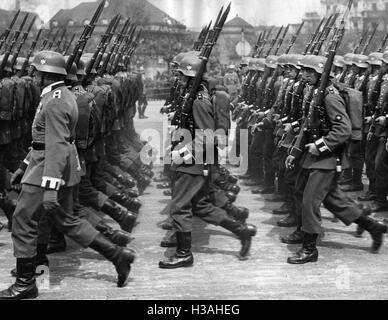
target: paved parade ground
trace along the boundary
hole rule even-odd
[[[195,219],[195,229],[193,233],[193,242],[194,266],[190,268],[171,270],[158,269],[158,261],[165,255],[172,254],[173,250],[165,250],[158,245],[166,232],[158,227],[157,223],[166,219],[167,215],[162,212],[169,199],[162,194],[163,190],[158,190],[154,181],[140,198],[143,203],[136,228],[133,233],[134,240],[131,244],[138,252],[138,257],[134,265],[126,288],[116,288],[116,273],[113,265],[89,249],[83,249],[69,240],[68,252],[49,255],[50,265],[49,274],[38,280],[40,291],[39,299],[172,299],[365,299],[388,299],[388,244],[385,244],[378,255],[370,253],[371,240],[369,234],[365,233],[362,239],[354,237],[355,225],[347,227],[340,222],[333,222],[330,214],[323,209],[323,221],[324,231],[318,243],[319,262],[302,265],[291,265],[286,263],[287,257],[297,250],[300,246],[281,244],[279,238],[294,230],[277,227],[276,221],[283,216],[274,216],[271,212],[279,203],[266,201],[264,197],[251,194],[250,189],[240,182],[241,190],[236,204],[248,207],[250,211],[248,222],[257,226],[258,232],[252,243],[251,255],[248,261],[239,261],[236,256],[240,248],[240,243],[232,234],[219,227],[207,225],[201,221]],[[12,250],[11,234],[4,229],[0,234],[0,288],[7,288],[14,280],[8,272],[15,266]],[[150,119],[136,120],[136,127],[139,133],[144,129],[152,128],[162,132],[162,117],[159,112],[162,102],[150,102],[146,114]],[[160,165],[155,167],[156,177],[162,168]],[[112,220],[107,220],[112,227],[119,228]],[[382,219],[388,215],[383,213],[377,216]],[[5,216],[1,215],[0,220],[5,223]]]

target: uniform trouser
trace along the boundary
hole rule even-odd
[[[379,141],[379,137],[373,135],[370,140],[366,142],[365,153],[365,158],[366,174],[369,180],[374,183],[376,177],[375,173],[376,165],[376,158],[378,149]]]
[[[38,224],[41,218],[44,219],[44,216],[50,214],[49,218],[60,232],[69,237],[84,247],[88,247],[93,241],[98,233],[86,220],[82,220],[75,216],[73,210],[73,187],[64,187],[59,190],[58,195],[58,201],[61,208],[54,213],[47,213],[43,208],[43,195],[46,189],[31,185],[23,184],[21,193],[20,193],[13,218],[12,229],[12,236],[14,248],[14,256],[17,258],[31,258],[36,256],[36,248],[38,240]]]
[[[299,164],[296,161],[295,164],[293,168],[291,169],[287,169],[286,167],[284,174],[284,194],[286,197],[286,201],[290,203],[291,204],[292,202],[292,213],[296,215],[296,216],[301,215],[301,207],[297,208],[297,206],[295,198],[295,187],[297,178],[300,168]]]
[[[138,101],[138,111],[139,115],[144,115],[146,108],[148,105],[148,103],[146,97],[144,96],[145,97],[140,97]]]
[[[275,176],[275,168],[273,159],[273,155],[276,147],[275,145],[274,138],[275,140],[274,131],[273,127],[272,129],[268,129],[264,130],[265,137],[264,140],[264,168],[265,184],[268,185],[272,185],[274,184]]]
[[[172,201],[170,207],[170,215],[173,221],[174,229],[179,232],[192,232],[193,224],[193,214],[208,223],[218,225],[227,217],[227,213],[223,210],[214,206],[211,202],[209,195],[209,188],[207,178],[200,175],[193,175],[180,172],[176,172],[173,180],[172,191]]]
[[[99,210],[103,205],[108,198],[108,196],[102,192],[96,189],[96,188],[90,180],[92,172],[91,165],[90,163],[87,163],[86,168],[86,174],[81,177],[81,181],[79,187],[79,198],[81,205],[88,207],[89,206],[97,210]]]
[[[8,150],[7,145],[0,145],[0,192],[4,193],[6,188],[7,172],[7,168],[6,168],[4,163],[5,155],[7,151]]]
[[[320,207],[322,203],[333,215],[342,221],[345,225],[349,225],[361,216],[362,212],[355,202],[348,197],[338,186],[338,176],[335,170],[311,169],[306,169],[302,168],[299,172],[296,183],[295,197],[297,201],[297,208],[301,206],[301,214],[302,230],[307,233],[314,234],[320,234],[322,221]]]
[[[263,178],[264,174],[263,169],[263,161],[264,139],[265,135],[263,131],[256,131],[252,136],[252,138],[249,146],[248,165],[248,170],[254,177],[258,179]]]
[[[362,173],[364,161],[364,153],[365,145],[364,140],[351,140],[351,142],[349,148],[349,160],[352,173],[353,182],[356,183],[361,183]]]
[[[95,213],[92,209],[82,206],[79,201],[79,184],[73,188],[73,212],[74,216],[78,217],[81,219],[86,219],[94,229],[103,219]],[[38,225],[38,244],[47,244],[50,240],[51,235],[53,230],[57,233],[61,234],[55,226],[53,221],[54,220],[50,219],[51,215],[44,214],[41,218]]]
[[[381,141],[379,145],[379,155],[378,160],[376,166],[376,192],[378,200],[381,201],[385,202],[386,200],[387,195],[388,191],[388,153],[385,147],[385,142]]]
[[[287,170],[285,164],[286,160],[288,156],[288,149],[285,147],[279,147],[275,149],[274,156],[273,156],[275,164],[276,164],[276,172],[278,179],[278,191],[285,195],[287,199],[287,202],[292,202],[293,186],[295,183],[295,181],[291,182],[290,181],[288,186],[286,183],[286,172]]]

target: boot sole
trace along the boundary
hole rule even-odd
[[[167,265],[159,263],[159,268],[164,269],[172,269],[183,268],[192,267],[194,262],[193,261],[190,263],[184,263],[171,266],[173,265]]]
[[[303,264],[311,262],[317,262],[318,260],[318,256],[310,259],[302,260],[298,261],[292,260],[289,258],[287,259],[287,263],[292,264]]]

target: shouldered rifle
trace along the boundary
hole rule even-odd
[[[111,23],[113,23],[113,25],[112,29],[108,32],[107,31],[107,36],[104,40],[101,50],[99,50],[96,60],[94,64],[94,68],[98,71],[99,70],[101,66],[100,65],[105,53],[108,46],[112,40],[121,19],[121,15],[119,13],[115,18],[111,20]]]
[[[268,50],[264,56],[264,58],[266,58],[270,55],[271,51],[275,45],[279,38],[283,29],[283,27],[282,25],[279,29],[279,30],[275,38],[273,38],[269,47]]]
[[[299,36],[304,25],[304,21],[303,21],[298,28],[297,32],[293,35],[285,51],[286,54],[288,54],[291,50],[295,43],[298,37]]]
[[[377,52],[382,53],[385,49],[387,44],[388,38],[388,32],[382,40],[380,44],[378,50],[377,48]]]
[[[47,44],[51,35],[52,31],[51,27],[48,31],[47,36],[45,38],[39,51],[41,51],[45,50]]]
[[[264,38],[264,33],[266,32],[261,32],[259,35],[258,39],[255,45],[253,50],[252,57],[255,57],[258,50],[259,49]]]
[[[13,48],[16,43],[25,24],[28,18],[29,14],[27,13],[24,18],[19,28],[13,35],[11,42],[7,47],[2,61],[0,67],[0,75],[2,76],[4,69],[11,53]]]
[[[354,49],[352,53],[357,54],[360,52],[360,48],[363,43],[365,40],[368,34],[369,30],[367,29],[362,35],[359,42],[355,48]]]
[[[64,28],[63,32],[60,38],[56,44],[56,50],[54,51],[59,52],[60,52],[61,46],[65,38],[67,31],[67,30],[68,29]]]
[[[205,73],[207,63],[212,51],[214,46],[217,42],[230,10],[231,2],[222,14],[222,8],[213,28],[209,34],[208,38],[204,45],[200,54],[201,63],[195,77],[192,82],[190,90],[183,103],[181,116],[180,121],[180,127],[188,129],[193,130],[193,127],[191,122],[192,108],[202,81],[203,74]]]
[[[111,62],[110,67],[108,71],[107,70],[108,74],[113,74],[115,67],[116,69],[115,65],[119,65],[118,64],[120,57],[119,53],[123,47],[124,47],[129,36],[128,30],[131,25],[130,23],[130,19],[127,19],[122,30],[120,34],[120,38],[116,47],[111,57]]]
[[[47,50],[51,50],[53,45],[57,38],[59,34],[60,30],[60,28],[59,27],[54,35],[54,37],[50,40],[52,41],[49,41],[47,46]]]
[[[73,51],[69,56],[66,63],[66,71],[69,72],[74,62],[77,65],[82,55],[84,49],[88,40],[91,36],[104,8],[106,1],[107,0],[102,0],[100,4],[97,8],[90,22],[91,23],[86,24],[82,33]]]
[[[0,50],[1,50],[4,44],[7,40],[12,29],[20,13],[20,11],[19,9],[16,13],[9,26],[3,33],[1,36],[0,41]]]
[[[25,30],[22,38],[19,43],[18,47],[16,48],[15,53],[12,55],[11,66],[12,69],[15,64],[16,60],[27,38],[36,20],[37,16],[34,16],[30,23],[29,27]]]
[[[323,31],[322,36],[319,40],[316,47],[315,48],[313,54],[315,55],[319,55],[319,53],[322,47],[324,42],[326,41],[330,34],[330,33],[334,28],[334,26],[338,18],[339,14],[340,13],[336,13],[332,18],[326,29]]]
[[[329,83],[330,75],[334,61],[336,53],[336,51],[339,46],[338,42],[341,38],[339,33],[337,38],[328,52],[327,60],[323,69],[323,72],[321,76],[319,85],[318,90],[314,98],[313,118],[313,122],[310,128],[310,142],[314,142],[321,138],[321,132],[320,110],[322,110],[326,93],[326,89]],[[344,21],[346,16],[349,14],[353,1],[354,0],[350,0],[348,4],[347,10],[345,11],[343,21]],[[341,23],[341,28],[344,29],[345,25]]]
[[[375,35],[379,24],[377,23],[376,23],[372,32],[369,36],[364,46],[361,51],[361,54],[365,55],[371,43],[371,42]]]
[[[260,58],[263,52],[271,34],[274,27],[273,26],[266,32],[265,30],[263,37],[262,45],[261,46],[258,50],[256,57]]]
[[[110,36],[115,26],[117,26],[119,21],[120,21],[121,16],[118,14],[111,20],[105,32],[101,37],[100,41],[91,59],[90,63],[86,66],[84,79],[86,80],[90,74],[91,71],[95,65],[97,60],[101,53],[101,58],[103,54],[102,50],[105,44],[110,40]]]
[[[324,33],[328,27],[333,17],[333,15],[331,15],[326,21],[324,26],[323,26],[322,30],[319,30],[315,37],[313,42],[309,50],[308,54],[313,54],[316,47],[320,41]]]
[[[141,34],[142,33],[142,29],[140,29],[136,36],[135,40],[134,40],[132,45],[130,49],[127,58],[127,62],[126,60],[125,65],[127,65],[130,61],[134,52],[136,49],[139,43]]]
[[[113,64],[110,72],[111,74],[115,74],[119,64],[123,59],[125,51],[129,48],[133,40],[133,37],[137,27],[136,25],[132,25],[131,28],[131,30],[126,34],[125,39],[123,42],[123,44],[117,54]]]
[[[210,29],[212,22],[211,20],[209,24],[210,25],[205,26],[201,31],[197,39],[194,43],[193,48],[194,51],[200,51],[203,44]]]
[[[105,58],[101,67],[98,71],[98,73],[101,77],[107,70],[107,68],[112,56],[116,50],[117,47],[121,42],[123,36],[123,32],[124,32],[126,27],[127,27],[128,20],[127,20],[123,27],[123,29],[116,35],[115,40]]]
[[[29,61],[29,60],[33,53],[35,49],[40,37],[43,30],[44,29],[39,29],[37,34],[29,49],[27,54],[26,59],[23,64],[21,69],[21,73],[19,74],[23,75],[27,68]]]
[[[287,34],[289,29],[289,24],[288,24],[284,31],[283,35],[282,36],[278,41],[278,43],[274,53],[274,55],[277,55],[280,49]]]
[[[76,35],[77,34],[73,33],[71,38],[69,42],[66,46],[63,52],[64,57],[65,56],[67,55],[74,40]]]
[[[325,21],[325,17],[324,19],[323,17],[319,24],[315,32],[311,35],[310,39],[305,48],[303,52],[301,53],[304,55],[308,54],[310,52],[310,48],[311,48],[314,41],[318,34],[320,29]]]

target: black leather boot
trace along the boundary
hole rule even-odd
[[[370,216],[372,212],[372,209],[370,205],[364,205],[360,204],[358,205],[362,211],[362,216]],[[364,233],[365,229],[364,229],[359,225],[357,225],[356,234],[355,232],[355,237],[361,238],[363,233]]]
[[[382,245],[383,241],[383,235],[387,233],[388,229],[386,225],[382,223],[378,222],[371,218],[367,216],[361,215],[358,219],[354,221],[357,224],[362,228],[370,233],[371,236],[373,241],[371,251],[376,254],[378,252]]]
[[[168,182],[160,183],[162,184],[157,184],[156,188],[159,189],[167,189],[171,188],[171,183],[167,181]]]
[[[237,195],[240,191],[240,187],[234,184],[229,183],[227,180],[222,178],[223,177],[218,177],[214,182],[215,184],[223,190],[229,192],[231,192]]]
[[[172,269],[184,267],[188,267],[192,266],[194,261],[193,256],[191,250],[191,232],[176,232],[177,242],[177,247],[176,252],[173,256],[168,259],[159,262],[159,267],[165,269]]]
[[[141,194],[142,194],[147,187],[149,186],[152,181],[151,177],[143,176],[139,170],[139,169],[134,166],[129,168],[128,167],[129,174],[130,174],[135,178],[137,182],[137,187],[140,195]]]
[[[127,196],[132,198],[136,198],[139,197],[139,193],[136,190],[132,189],[128,189],[122,192]]]
[[[177,239],[176,232],[174,231],[169,231],[166,236],[162,239],[160,246],[163,247],[167,248],[170,247],[176,247],[177,245]]]
[[[290,213],[285,217],[276,222],[279,227],[284,227],[288,228],[289,227],[293,227],[297,226],[297,219],[295,214],[294,213]]]
[[[124,172],[121,174],[116,175],[116,178],[119,182],[121,184],[127,188],[132,188],[136,186],[136,181],[127,173]]]
[[[244,207],[237,207],[230,203],[228,203],[221,209],[224,209],[230,217],[237,221],[242,222],[240,223],[245,223],[245,222],[249,215],[249,209],[248,209]]]
[[[154,172],[148,168],[148,167],[143,164],[141,164],[140,167],[140,172],[144,175],[148,176],[149,178],[153,178],[154,176]]]
[[[109,216],[119,224],[122,230],[123,230],[130,233],[135,225],[137,216],[135,213],[129,212],[129,211],[112,200],[111,199],[107,199],[101,209],[101,211]]]
[[[66,245],[67,247],[66,241],[64,236],[58,229],[53,226],[51,230],[49,242],[48,244],[46,253],[49,254],[66,251]]]
[[[318,236],[318,234],[313,234],[305,233],[302,249],[297,252],[294,256],[287,258],[287,262],[291,264],[304,264],[310,262],[316,262],[318,259],[318,251],[316,247],[316,243]]]
[[[299,244],[303,243],[303,241],[305,234],[300,228],[301,227],[297,227],[297,229],[292,233],[288,236],[284,237],[281,238],[281,242],[287,244]]]
[[[37,254],[35,259],[35,263],[36,267],[43,266],[49,267],[49,261],[47,255],[47,244],[38,244],[37,247]],[[17,270],[16,268],[11,270],[11,276],[16,277],[17,277]],[[35,276],[40,276],[44,273],[42,272],[35,272]]]
[[[255,237],[257,231],[255,226],[248,224],[243,224],[234,220],[228,218],[223,220],[220,224],[220,226],[230,231],[236,235],[240,240],[242,246],[239,255],[239,260],[246,260],[248,256],[251,245],[252,237]]]
[[[102,221],[100,221],[95,227],[95,229],[101,233],[107,238],[115,244],[119,246],[124,247],[132,241],[133,239],[128,232],[121,230],[115,230],[108,225]]]
[[[89,247],[99,253],[114,264],[118,275],[117,284],[118,287],[123,287],[128,277],[131,270],[131,265],[135,259],[135,252],[129,248],[125,248],[115,245],[101,234],[98,234],[94,240]]]
[[[234,203],[236,201],[237,197],[238,196],[234,193],[229,191],[227,192],[225,192],[225,196],[229,199],[227,200],[231,203]]]
[[[172,191],[170,190],[164,190],[163,193],[164,196],[168,196],[171,197],[172,195]]]
[[[282,215],[289,214],[293,213],[295,209],[294,206],[293,202],[287,201],[288,202],[284,202],[278,209],[273,209],[272,212],[275,215]]]
[[[16,263],[17,276],[14,284],[7,289],[0,292],[0,300],[11,300],[32,299],[38,297],[38,289],[36,285],[35,271],[36,269],[35,257],[33,258],[17,258]]]
[[[142,204],[139,199],[135,198],[131,198],[129,197],[125,194],[121,192],[118,192],[112,195],[108,198],[116,202],[124,207],[128,210],[137,214],[138,214],[139,210],[142,205]]]
[[[164,230],[172,230],[173,228],[172,222],[167,220],[163,221],[157,224],[158,226],[159,227]]]

